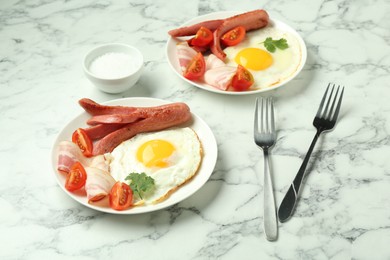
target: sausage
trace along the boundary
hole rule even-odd
[[[219,27],[223,22],[225,20],[221,19],[216,19],[218,20],[210,20],[202,22],[192,25],[184,27],[182,27],[168,31],[168,34],[173,37],[189,36],[194,35],[196,34],[198,30],[202,27],[205,27],[213,31]]]
[[[92,126],[84,129],[87,135],[92,141],[102,138],[112,132],[119,129],[120,128],[124,126],[120,124],[98,124],[93,126]]]
[[[223,23],[213,32],[214,39],[211,45],[211,49],[212,53],[218,57],[219,59],[224,60],[226,56],[221,47],[220,38],[228,31],[233,29],[238,26],[243,26],[246,31],[263,28],[268,24],[269,20],[268,13],[264,10],[255,10],[230,17],[225,19]]]
[[[82,108],[88,113],[94,116],[95,115],[118,114],[116,113],[132,113],[138,109],[134,107],[116,106],[111,106],[103,105],[99,104],[92,100],[87,98],[79,99],[79,103]]]
[[[94,116],[90,118],[87,122],[87,124],[91,125],[106,124],[126,124],[135,122],[139,120],[144,119],[144,117],[139,116],[135,111],[134,113],[128,114],[118,114],[100,115]]]
[[[122,142],[131,138],[137,134],[143,132],[148,132],[162,130],[171,127],[180,125],[187,122],[191,120],[191,115],[189,107],[183,103],[174,103],[165,106],[163,110],[154,110],[150,113],[148,117],[142,120],[132,123],[128,124],[104,137],[95,143],[93,149],[93,155],[97,155],[106,153],[111,151]]]
[[[93,148],[93,155],[97,155],[112,151],[117,145],[141,132],[147,132],[161,130],[170,127],[179,125],[188,121],[192,118],[189,107],[184,103],[178,102],[152,107],[136,107],[114,106],[102,105],[86,98],[79,100],[79,104],[83,107],[85,111],[93,116],[87,123],[95,126],[84,129],[91,140],[95,141]]]
[[[80,100],[79,99],[79,103],[85,111],[93,116],[112,115],[127,115],[130,119],[131,117],[138,118],[146,118],[151,116],[157,113],[162,113],[167,107],[179,109],[185,107],[189,108],[186,104],[179,102],[167,104],[151,107],[138,107],[116,106],[102,105],[97,103],[92,100],[84,98]],[[101,120],[105,117],[100,117]],[[110,122],[104,122],[107,123],[112,123]]]

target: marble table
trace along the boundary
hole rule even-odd
[[[390,138],[390,55],[390,4],[387,0],[329,1],[203,1],[130,0],[126,1],[10,1],[0,2],[0,130],[3,137],[0,147],[1,174],[0,195],[0,259],[301,259],[390,259]],[[101,102],[124,97],[147,97],[186,102],[212,129],[218,143],[218,159],[211,177],[196,193],[176,205],[154,212],[136,215],[112,215],[93,210],[78,203],[65,194],[56,182],[50,159],[54,140],[66,123],[83,111],[76,103],[83,96]],[[165,53],[167,31],[196,16],[218,11],[247,11],[263,7],[273,17],[295,28],[306,42],[308,57],[303,71],[284,87],[257,95],[232,96],[213,93],[189,85],[176,76],[167,64]],[[271,97],[275,98],[278,141],[271,153],[276,206],[280,203],[299,167],[315,133],[311,121],[328,81],[344,85],[345,93],[338,123],[335,130],[322,136],[314,151],[309,165],[310,173],[306,179],[299,203],[293,217],[285,223],[279,223],[279,239],[274,242],[266,241],[263,230],[263,155],[253,142],[253,110],[256,97]],[[145,56],[145,70],[136,86],[125,93],[112,95],[100,92],[84,76],[81,65],[82,57],[91,47],[110,42],[126,43],[138,47]]]

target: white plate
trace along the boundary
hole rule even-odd
[[[117,211],[110,208],[109,207],[97,206],[89,204],[85,195],[81,195],[67,191],[64,187],[65,181],[65,175],[58,172],[57,169],[58,154],[57,149],[59,142],[66,140],[71,140],[72,133],[79,127],[86,127],[86,120],[91,116],[87,113],[83,112],[66,125],[59,134],[53,146],[51,154],[52,158],[52,164],[56,178],[61,188],[72,198],[82,204],[90,208],[100,211],[115,214],[135,214],[149,212],[165,208],[175,204],[185,199],[194,193],[204,185],[209,178],[213,171],[217,160],[217,145],[216,140],[209,126],[199,117],[196,114],[192,113],[193,121],[185,126],[187,126],[192,128],[197,134],[202,144],[203,152],[203,158],[199,169],[195,176],[187,183],[174,192],[169,198],[162,202],[154,205],[149,205],[136,207],[123,211]],[[109,101],[103,104],[110,105],[135,106],[141,107],[150,106],[156,106],[171,103],[163,100],[151,98],[126,98]]]
[[[168,62],[171,67],[176,74],[182,79],[190,84],[202,89],[213,92],[222,94],[235,95],[241,95],[254,94],[258,93],[272,90],[280,87],[284,85],[298,75],[304,66],[307,56],[307,52],[305,43],[301,37],[293,28],[282,22],[274,19],[270,19],[270,24],[271,24],[282,31],[288,32],[296,37],[298,41],[301,48],[302,55],[300,63],[296,72],[289,77],[279,83],[267,88],[263,89],[252,90],[246,91],[226,91],[220,90],[209,85],[205,83],[191,81],[183,77],[178,60],[176,52],[176,45],[180,40],[174,37],[170,37],[167,42],[166,51]],[[186,26],[208,20],[226,18],[243,12],[223,11],[225,12],[218,12],[212,13],[205,15],[199,16],[181,25],[180,27]]]

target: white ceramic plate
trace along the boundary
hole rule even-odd
[[[217,160],[217,145],[216,140],[209,126],[199,117],[196,114],[192,113],[193,120],[185,126],[191,127],[197,134],[202,144],[203,152],[202,162],[198,171],[194,177],[187,183],[171,194],[171,196],[164,201],[158,204],[135,207],[124,211],[117,211],[107,207],[92,205],[88,203],[86,196],[69,192],[64,188],[65,180],[65,175],[58,172],[57,169],[58,154],[57,149],[59,142],[66,140],[71,140],[72,133],[79,127],[86,127],[86,120],[91,116],[85,112],[83,112],[66,125],[59,134],[53,146],[51,154],[54,173],[60,186],[71,198],[88,207],[100,211],[115,214],[137,214],[159,210],[175,204],[185,199],[194,193],[204,185],[209,178],[213,171]],[[137,106],[139,107],[154,106],[170,103],[170,102],[158,99],[150,98],[126,98],[114,100],[105,103],[103,104],[110,105]]]
[[[280,87],[284,85],[298,75],[304,66],[307,57],[307,53],[306,46],[303,40],[299,34],[291,27],[284,23],[278,20],[270,19],[270,23],[278,29],[288,32],[296,37],[299,43],[301,50],[302,55],[300,63],[296,72],[289,77],[279,83],[267,88],[261,89],[252,90],[244,91],[223,91],[213,87],[205,83],[191,81],[183,77],[178,60],[176,52],[176,45],[180,40],[174,37],[170,37],[167,42],[166,50],[166,54],[169,64],[175,73],[182,79],[190,84],[202,89],[213,92],[222,94],[235,95],[241,95],[254,94],[258,93],[272,90]],[[186,26],[208,20],[219,19],[229,17],[243,12],[224,11],[226,12],[219,12],[207,14],[208,15],[199,16],[181,25],[180,27]]]

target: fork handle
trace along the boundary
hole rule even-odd
[[[292,215],[296,205],[300,188],[305,175],[305,171],[312,152],[317,141],[322,131],[321,129],[318,129],[311,144],[309,149],[299,170],[288,190],[286,194],[279,207],[278,213],[278,217],[280,222],[284,222],[288,220]]]
[[[264,149],[264,230],[267,240],[272,241],[277,239],[278,232],[276,212],[275,202],[274,197],[272,181],[270,171],[269,162],[268,149]]]

